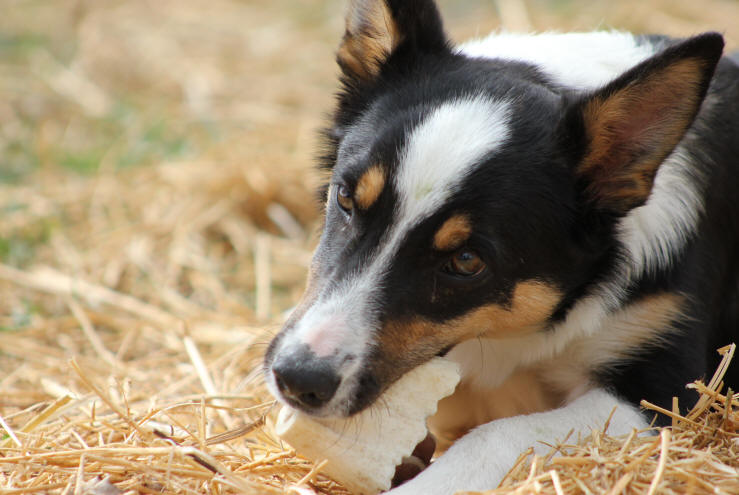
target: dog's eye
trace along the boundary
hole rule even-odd
[[[351,192],[347,186],[343,185],[339,185],[337,188],[336,198],[339,205],[346,213],[350,213],[354,206],[354,201]]]
[[[469,276],[477,275],[485,268],[485,264],[478,254],[474,251],[469,249],[461,249],[454,254],[447,266],[447,271],[456,275]]]

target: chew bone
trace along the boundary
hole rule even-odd
[[[371,407],[352,417],[327,419],[310,417],[286,406],[281,409],[276,426],[277,434],[296,449],[301,456],[315,461],[328,460],[323,472],[357,494],[372,495],[389,489],[396,468],[427,435],[426,419],[436,411],[438,401],[453,392],[460,378],[459,369],[455,363],[441,358],[434,359],[410,371],[389,388]]]

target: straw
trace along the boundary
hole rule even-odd
[[[5,2],[0,20],[0,216],[0,491],[4,494],[148,493],[217,494],[298,492],[340,495],[348,492],[280,441],[274,433],[274,399],[263,384],[263,357],[286,312],[300,301],[321,221],[315,188],[322,179],[312,168],[321,143],[315,135],[332,105],[336,86],[335,49],[344,29],[343,8],[336,3],[221,0],[86,2]],[[558,453],[539,459],[524,451],[496,493],[647,493],[654,482],[655,493],[737,493],[737,396],[720,387],[721,374],[708,384],[693,384],[700,406],[682,417],[677,406],[666,412],[675,420],[667,442],[641,434],[615,439],[602,432],[558,447]],[[499,2],[442,2],[449,32],[456,39],[482,35],[497,27],[529,26],[538,30],[590,29],[599,25],[684,36],[707,28],[725,32],[730,47],[737,47],[739,6],[726,1],[571,2],[564,6],[508,0]]]

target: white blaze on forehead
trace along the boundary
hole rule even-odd
[[[455,100],[444,104],[433,111],[412,131],[400,159],[400,166],[395,182],[399,197],[400,214],[396,221],[398,225],[408,227],[433,214],[450,196],[481,159],[500,147],[509,137],[510,103],[503,101],[497,101],[485,96],[473,96]]]
[[[362,348],[367,346],[374,328],[374,315],[375,305],[373,297],[381,287],[383,276],[408,231],[419,222],[436,212],[460,185],[471,170],[480,165],[480,160],[500,148],[510,135],[510,103],[483,96],[471,96],[447,102],[432,111],[410,133],[406,144],[401,151],[395,185],[399,197],[398,214],[366,267],[346,279],[341,286],[328,297],[324,294],[298,325],[298,332],[302,341],[309,344],[317,353],[326,354],[347,345],[343,340],[353,341],[347,347],[360,354]],[[343,326],[335,324],[330,346],[319,344],[326,332],[323,319],[335,321],[336,317],[346,322]]]

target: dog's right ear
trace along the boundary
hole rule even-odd
[[[395,52],[408,50],[410,55],[421,52],[432,52],[446,49],[448,45],[438,10],[433,0],[352,0],[346,18],[346,29],[337,56],[338,63],[345,75],[351,79],[368,82],[375,78],[380,72],[383,66]]]

